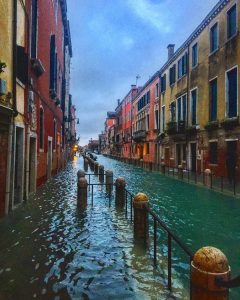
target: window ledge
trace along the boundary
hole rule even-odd
[[[209,53],[209,58],[215,54],[215,53],[219,51],[219,45],[216,49]]]
[[[238,35],[238,31],[236,31],[236,33],[232,36],[228,38],[227,39],[225,45],[227,44],[232,40]]]
[[[198,62],[195,66],[192,66],[192,71],[198,68],[199,64]]]
[[[218,167],[218,164],[213,163],[209,163],[209,166],[214,167]]]

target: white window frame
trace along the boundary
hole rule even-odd
[[[216,21],[209,29],[209,56],[210,56],[219,50],[219,21]],[[216,24],[217,26],[217,48],[215,50],[211,51],[211,30]]]
[[[238,33],[238,5],[236,0],[226,12],[226,26],[225,35],[226,33],[225,38],[226,42],[227,42],[234,38]],[[237,28],[236,32],[232,37],[228,38],[228,13],[236,4],[236,24]]]

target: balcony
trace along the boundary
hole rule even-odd
[[[171,121],[167,123],[167,133],[168,135],[185,134],[186,124],[186,122],[184,121],[174,122],[176,121]]]
[[[224,119],[221,123],[221,125],[225,130],[229,130],[233,129],[238,126],[239,126],[239,117],[231,117],[233,118],[228,118]]]
[[[40,77],[45,71],[44,67],[40,59],[36,58],[32,58],[31,61],[31,66],[33,71],[37,77]]]
[[[138,130],[140,131],[135,131],[137,132],[133,133],[133,140],[136,141],[140,141],[146,138],[146,130]]]

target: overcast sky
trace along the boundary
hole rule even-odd
[[[214,0],[108,0],[68,0],[68,13],[72,38],[73,54],[71,72],[71,92],[80,122],[78,126],[78,133],[81,145],[87,144],[90,138],[96,139],[103,128],[107,111],[114,111],[118,99],[122,99],[128,93],[131,84],[135,84],[137,73],[141,76],[138,83],[141,87],[167,60],[167,44],[174,43],[178,48],[198,25],[218,1]]]

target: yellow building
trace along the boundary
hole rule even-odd
[[[238,153],[240,148],[239,137],[239,110],[238,87],[239,70],[238,66],[239,60],[239,1],[231,0],[221,0],[213,9],[198,27],[176,52],[174,52],[174,45],[169,45],[169,58],[167,62],[161,69],[161,95],[160,99],[161,115],[161,133],[159,137],[161,146],[161,160],[173,167],[181,165],[189,170],[201,172],[209,168],[217,175],[228,175],[231,180],[235,175],[235,167],[239,161]]]
[[[1,41],[0,46],[0,150],[1,148],[0,156],[0,214],[1,216],[7,213],[9,208],[9,194],[10,180],[11,158],[12,139],[13,121],[13,108],[14,108],[12,100],[13,85],[12,62],[12,45],[13,35],[12,20],[13,14],[12,1],[8,1],[0,0],[0,37]]]
[[[26,36],[26,24],[25,1],[16,0],[10,1],[0,0],[0,37],[1,41],[0,48],[0,150],[1,148],[0,159],[0,215],[6,214],[18,204],[23,201],[24,181],[25,142],[25,87],[27,83],[27,73]]]

